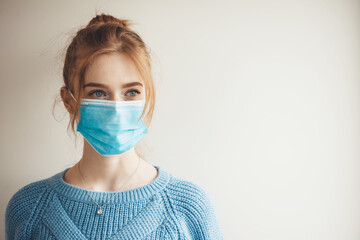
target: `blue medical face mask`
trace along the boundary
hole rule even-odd
[[[145,100],[124,101],[115,101],[92,99],[82,99],[79,110],[80,118],[77,127],[77,131],[81,133],[91,146],[100,154],[104,156],[108,156],[117,155],[127,151],[134,147],[148,131],[148,129],[143,121],[144,120],[138,121],[143,111],[145,103]],[[75,100],[76,100],[71,93],[70,93]]]

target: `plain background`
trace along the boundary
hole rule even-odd
[[[49,177],[76,163],[82,156],[81,142],[75,146],[74,137],[66,131],[68,120],[62,101],[57,104],[54,118],[51,108],[62,84],[63,51],[73,33],[88,23],[95,13],[108,13],[120,18],[127,18],[136,23],[132,27],[143,39],[152,51],[157,92],[157,104],[150,132],[139,144],[148,161],[155,165],[160,165],[170,173],[198,184],[208,191],[213,201],[226,239],[263,240],[360,240],[360,107],[360,2],[353,0],[317,0],[169,1],[92,1],[6,0],[0,4],[1,55],[0,62],[1,89],[0,150],[1,163],[0,232],[4,238],[4,218],[6,206],[11,196],[20,188],[31,182]]]

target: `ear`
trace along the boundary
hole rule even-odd
[[[61,87],[60,92],[61,97],[65,107],[69,113],[73,113],[73,109],[75,105],[75,102],[69,92],[66,87]]]

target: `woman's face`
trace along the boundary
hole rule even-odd
[[[117,101],[126,101],[141,100],[145,99],[145,88],[138,71],[132,60],[126,54],[113,53],[108,54],[99,55],[88,68],[85,74],[84,85],[83,98],[90,99],[108,100]]]

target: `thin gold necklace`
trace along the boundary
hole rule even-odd
[[[80,168],[80,162],[79,160],[78,168],[82,181],[82,182],[85,187],[85,189],[90,197],[96,204],[99,208],[97,211],[97,214],[100,215],[102,214],[102,210],[103,206],[104,206],[112,200],[120,191],[119,189],[107,202],[100,206],[91,195],[87,189],[88,188],[85,183]],[[139,155],[139,159],[137,167],[133,173],[128,179],[120,188],[121,189],[127,184],[137,171],[140,165],[140,157]]]

